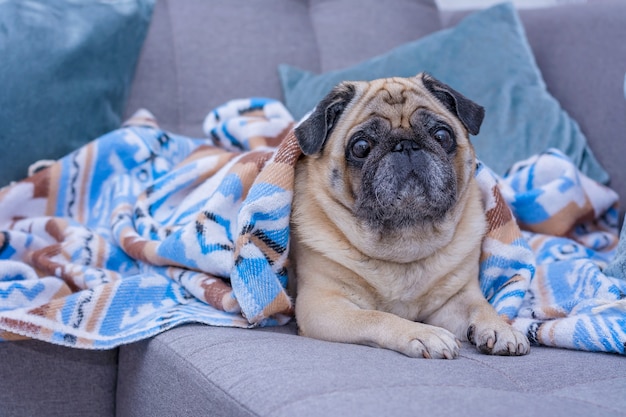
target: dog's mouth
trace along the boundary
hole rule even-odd
[[[456,202],[457,190],[456,176],[452,165],[447,159],[447,155],[441,155],[414,145],[408,141],[398,144],[392,151],[387,153],[378,161],[369,161],[362,168],[361,192],[356,200],[356,216],[367,222],[370,227],[387,230],[411,227],[424,222],[434,222],[443,219]]]

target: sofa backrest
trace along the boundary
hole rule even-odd
[[[391,1],[367,0],[332,1],[324,0],[265,0],[261,3],[247,0],[159,0],[156,5],[148,35],[137,68],[134,86],[127,104],[127,113],[131,114],[139,107],[145,107],[153,113],[164,128],[180,133],[201,136],[201,124],[207,113],[217,106],[231,99],[258,96],[283,99],[277,68],[284,63],[315,72],[321,72],[344,67],[385,52],[391,48],[426,35],[442,27],[434,0],[395,0]]]
[[[314,72],[322,72],[346,67],[443,28],[456,24],[467,12],[439,12],[434,0],[267,0],[262,3],[245,0],[159,0],[155,8],[152,23],[141,55],[126,112],[127,117],[142,106],[154,113],[162,127],[173,132],[202,137],[201,125],[206,114],[215,107],[231,99],[258,96],[283,99],[277,68],[279,64],[288,64]],[[623,89],[626,62],[626,1],[595,1],[589,3],[520,11],[528,39],[549,91],[558,99],[565,110],[579,123],[595,154],[612,176],[612,186],[624,197],[626,193],[626,174],[622,173],[622,155],[626,154],[626,105]]]

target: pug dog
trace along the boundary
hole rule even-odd
[[[484,109],[445,84],[425,73],[411,78],[389,78],[366,82],[344,82],[335,87],[295,129],[295,135],[304,156],[297,162],[292,217],[292,259],[296,275],[295,313],[300,335],[329,341],[361,344],[395,350],[411,357],[452,359],[458,356],[462,340],[467,340],[484,353],[495,355],[524,355],[530,351],[528,339],[499,316],[481,293],[478,279],[481,244],[486,228],[485,211],[475,179],[476,156],[468,134],[477,135],[484,116]]]

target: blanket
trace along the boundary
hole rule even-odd
[[[234,100],[212,111],[204,120],[205,138],[190,138],[162,130],[149,112],[139,112],[125,127],[102,136],[28,178],[0,189],[0,339],[5,341],[32,338],[76,348],[106,349],[141,340],[187,322],[219,326],[247,327],[283,325],[293,317],[293,301],[287,293],[288,278],[289,226],[295,165],[301,153],[293,133],[294,120],[279,101],[265,99]],[[506,176],[500,178],[479,162],[476,177],[482,190],[489,227],[483,243],[479,278],[484,294],[497,311],[537,344],[585,350],[624,353],[626,338],[626,281],[603,273],[604,266],[615,256],[617,245],[617,196],[612,190],[583,176],[562,152],[551,150],[515,165]]]

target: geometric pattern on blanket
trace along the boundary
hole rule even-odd
[[[574,164],[560,150],[550,149],[545,152],[515,164],[501,181],[500,190],[523,231],[524,238],[534,253],[536,270],[513,324],[519,330],[527,334],[531,341],[541,345],[593,351],[626,353],[626,281],[620,277],[605,275],[603,271],[616,254],[618,239],[618,195],[609,188],[592,180],[577,170]]]
[[[0,340],[32,338],[67,346],[90,349],[107,349],[147,338],[184,323],[247,327],[285,324],[293,314],[292,300],[287,296],[289,229],[294,170],[300,151],[293,133],[293,119],[280,102],[268,99],[233,100],[210,113],[205,120],[206,138],[195,139],[162,131],[149,113],[140,111],[125,127],[97,139],[36,174],[0,190]],[[612,190],[583,176],[561,152],[552,150],[515,165],[506,176],[500,178],[479,162],[476,176],[485,202],[488,225],[480,262],[480,284],[485,295],[499,313],[538,344],[584,350],[624,353],[626,338],[626,281],[603,274],[602,269],[614,256],[617,245],[617,196]]]
[[[177,325],[190,322],[243,327],[278,324],[288,321],[293,306],[285,291],[286,265],[293,166],[301,152],[291,132],[293,120],[280,103],[264,100],[244,100],[219,108],[211,114],[216,121],[214,140],[239,134],[238,143],[253,148],[248,152],[213,145],[211,140],[186,138],[159,130],[149,114],[141,113],[134,121],[144,125],[124,128],[103,136],[33,176],[0,191],[0,258],[7,259],[0,264],[0,320],[1,338],[12,339],[19,335],[74,347],[104,349],[146,338]]]

